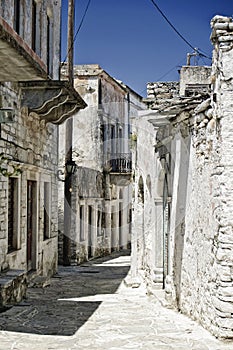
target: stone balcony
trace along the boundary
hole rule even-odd
[[[114,153],[116,154],[112,154],[110,159],[106,161],[107,166],[106,167],[110,176],[110,183],[119,186],[128,186],[131,180],[132,170],[132,157],[131,153]]]
[[[1,66],[0,75],[0,82],[16,81],[14,82],[22,81],[39,80],[43,80],[47,78],[47,67],[37,54],[30,48],[22,38],[22,37],[18,35],[10,25],[0,16],[0,62]]]
[[[21,107],[27,107],[29,113],[39,115],[40,119],[55,124],[61,124],[70,117],[74,116],[79,110],[87,106],[78,93],[67,81],[59,80],[54,81],[49,76],[47,72],[47,66],[41,59],[27,44],[20,35],[18,35],[10,25],[0,16],[0,65],[1,63],[0,78],[0,82],[13,82],[18,83],[19,93],[21,100]],[[6,115],[0,114],[0,121],[6,121]],[[3,109],[10,114],[11,110]]]

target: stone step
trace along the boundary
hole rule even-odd
[[[19,303],[22,299],[26,297],[26,292],[28,284],[27,275],[26,271],[22,270],[13,270],[13,269],[5,272],[1,272],[0,277],[0,306],[1,308],[9,305],[13,305]]]

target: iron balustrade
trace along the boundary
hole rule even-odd
[[[132,170],[132,154],[130,153],[116,153],[111,155],[111,159],[109,161],[108,159],[108,164],[110,167],[110,172],[115,173],[130,173]]]

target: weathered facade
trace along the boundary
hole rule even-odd
[[[164,124],[163,118],[158,118],[158,126],[153,126],[151,122],[154,116],[156,108],[159,109],[163,102],[170,100],[179,93],[179,84],[175,82],[169,83],[148,83],[148,96],[147,103],[153,102],[154,110],[141,111],[131,119],[133,140],[132,148],[134,179],[134,196],[133,203],[132,234],[132,263],[130,277],[127,281],[128,284],[136,285],[140,282],[139,275],[145,275],[147,282],[157,288],[162,288],[164,277],[164,250],[163,227],[163,190],[164,170],[155,151],[154,146],[156,143],[156,136],[158,128]]]
[[[11,303],[19,300],[25,292],[26,275],[32,272],[45,276],[50,276],[56,271],[57,263],[57,243],[58,221],[57,207],[58,199],[57,179],[58,149],[58,129],[57,125],[68,117],[71,109],[77,109],[84,108],[85,104],[77,93],[66,83],[60,81],[60,21],[61,1],[16,1],[1,1],[0,8],[0,61],[1,65],[0,80],[0,223],[0,283],[1,289],[0,304]]]
[[[233,144],[232,129],[232,100],[233,24],[231,18],[217,16],[212,19],[212,41],[214,46],[212,67],[198,67],[186,66],[181,68],[179,91],[173,83],[148,83],[148,111],[135,120],[135,131],[137,135],[136,159],[134,165],[137,174],[135,188],[135,222],[140,221],[140,225],[136,225],[136,238],[139,243],[135,252],[135,276],[143,276],[151,289],[160,287],[165,288],[166,300],[172,305],[199,322],[217,337],[232,338],[232,263],[232,148]],[[152,151],[145,153],[150,157],[148,161],[144,159],[145,151],[140,142],[145,136],[146,129],[148,147]],[[147,179],[149,175],[152,177],[152,187]]]
[[[80,112],[73,120],[73,134],[72,157],[78,166],[77,171],[73,178],[72,195],[72,215],[73,225],[71,235],[72,255],[74,260],[78,262],[109,253],[114,250],[125,249],[130,244],[131,198],[131,156],[129,146],[129,136],[130,130],[129,119],[130,115],[143,107],[142,98],[129,88],[113,78],[98,65],[82,65],[74,67],[74,86],[88,105],[86,109]],[[60,154],[62,158],[65,150],[65,126],[60,126]],[[62,223],[63,195],[61,192],[61,221]],[[60,251],[62,254],[62,244],[60,244]],[[65,230],[61,229],[62,233],[66,234]]]
[[[216,16],[211,22],[212,30],[212,42],[214,46],[211,76],[212,82],[212,89],[210,98],[197,108],[195,118],[195,129],[190,148],[190,165],[187,180],[187,199],[185,215],[185,230],[183,255],[180,282],[179,305],[180,309],[199,321],[218,337],[233,338],[232,325],[232,266],[233,262],[232,245],[232,158],[233,137],[232,132],[232,97],[233,27],[232,18]]]

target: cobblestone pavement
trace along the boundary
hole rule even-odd
[[[187,350],[214,350],[233,349],[233,342],[225,342],[217,340],[195,322],[173,310],[164,308],[156,297],[146,295],[144,286],[134,289],[126,287],[123,281],[128,272],[130,264],[130,258],[127,252],[119,254],[115,253],[110,257],[93,260],[80,266],[60,267],[58,273],[51,281],[50,286],[45,287],[29,288],[27,298],[24,302],[0,314],[0,350],[45,350],[49,349],[70,350],[84,349],[101,350],[141,349],[146,350],[168,350],[172,349]]]

